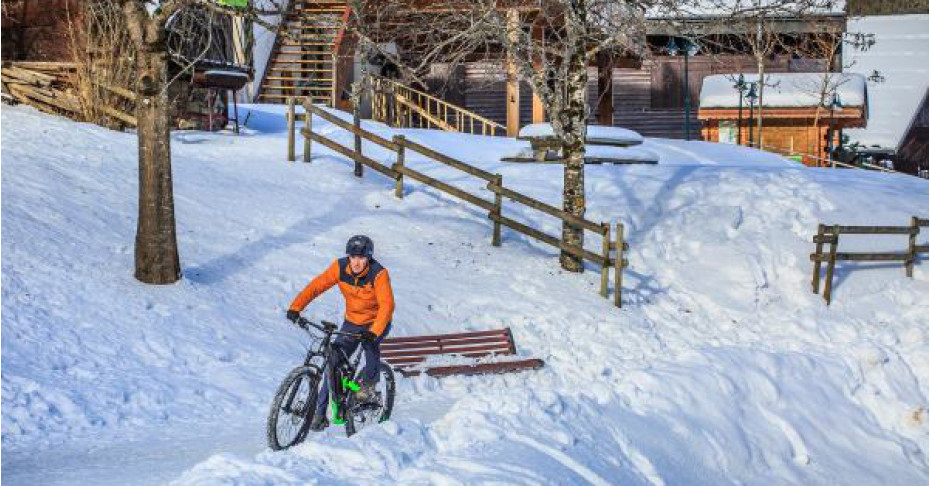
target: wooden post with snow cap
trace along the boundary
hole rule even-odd
[[[402,135],[397,135],[392,139],[397,146],[397,157],[393,168],[396,173],[395,179],[396,183],[395,196],[398,198],[403,198],[403,172],[405,160],[405,137]]]
[[[611,235],[611,231],[609,223],[602,223],[602,254],[603,260],[601,266],[601,284],[600,293],[603,298],[608,298],[609,277],[610,263]]]
[[[287,102],[287,129],[288,133],[287,148],[287,153],[288,161],[293,162],[295,161],[295,133],[296,129],[295,116],[295,101],[294,97],[288,97]]]
[[[815,255],[813,273],[811,285],[813,293],[818,294],[820,285],[821,258],[823,247],[824,225],[819,223],[818,228],[817,235],[814,239],[815,247]]]
[[[303,105],[305,111],[304,118],[304,127],[308,132],[312,132],[312,111],[310,108],[311,101],[310,97],[305,97]],[[312,139],[308,136],[304,135],[303,155],[302,158],[303,162],[308,163],[311,161],[311,147]]]
[[[828,306],[831,302],[832,290],[832,283],[835,266],[838,243],[838,239],[840,232],[839,225],[833,225],[831,229],[832,239],[830,242],[830,251],[825,278],[825,283],[823,296]]]
[[[906,267],[906,276],[912,278],[913,276],[913,269],[917,256],[916,240],[919,230],[919,221],[917,217],[912,217],[911,222],[911,231],[909,235],[908,258],[905,265]]]
[[[357,155],[362,155],[362,145],[360,116],[357,102],[353,106],[353,124],[356,129],[354,132],[354,149]],[[357,177],[362,177],[363,173],[362,163],[355,161],[354,175]]]
[[[621,300],[622,278],[622,269],[624,266],[624,227],[622,223],[617,223],[616,228],[616,254],[614,262],[615,270],[615,285],[614,302],[616,307],[622,307]]]
[[[497,219],[492,218],[494,222],[492,237],[492,245],[497,247],[501,246],[501,221],[500,219],[502,215],[502,194],[499,192],[495,192],[494,208],[491,214],[497,216]],[[502,175],[499,174],[495,174],[494,183],[497,187],[503,187],[502,179]]]

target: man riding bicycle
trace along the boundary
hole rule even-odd
[[[341,332],[361,334],[361,345],[365,356],[365,364],[361,373],[361,386],[355,397],[360,402],[371,401],[379,376],[380,350],[379,344],[390,332],[395,305],[388,270],[373,259],[373,241],[366,236],[358,235],[349,239],[346,246],[346,256],[333,261],[328,269],[313,279],[294,299],[287,312],[287,318],[297,324],[302,310],[311,302],[337,283],[346,301],[345,319],[341,328]],[[326,408],[328,397],[328,385],[325,381],[316,405],[317,410],[311,425],[311,430],[320,431],[327,427]],[[360,341],[340,335],[334,343],[345,351],[346,356],[351,356],[356,350]]]

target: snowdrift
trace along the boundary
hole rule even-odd
[[[503,248],[492,248],[486,215],[414,183],[403,200],[393,198],[393,182],[371,172],[356,180],[348,162],[317,145],[312,164],[285,163],[284,120],[276,107],[255,106],[245,135],[180,132],[173,135],[176,206],[184,280],[168,287],[143,286],[131,278],[136,196],[135,138],[16,107],[2,110],[2,423],[3,471],[10,483],[325,484],[924,484],[928,479],[928,261],[921,260],[909,280],[900,266],[840,266],[830,308],[809,290],[811,239],[818,223],[905,224],[912,215],[927,217],[928,185],[915,177],[860,171],[806,169],[757,150],[708,143],[647,139],[643,146],[663,155],[657,167],[587,167],[588,218],[626,223],[631,247],[622,311],[597,295],[598,275],[562,273],[554,251],[505,229]],[[284,308],[306,281],[338,255],[347,236],[365,232],[374,239],[379,260],[391,270],[396,299],[395,336],[510,326],[522,353],[546,359],[547,367],[537,372],[500,376],[399,380],[396,420],[347,438],[332,429],[287,452],[271,453],[263,445],[264,417],[278,381],[301,359],[307,339],[283,319]],[[513,140],[403,129],[408,137],[495,172],[521,192],[555,203],[561,195],[559,167],[501,164],[498,155],[512,148]],[[464,174],[410,156],[407,163],[435,177],[479,191]],[[339,298],[333,291],[309,307],[308,317],[336,319],[341,314]],[[558,222],[505,204],[505,211],[554,233]],[[317,120],[314,127],[349,145],[350,136]],[[388,161],[389,154],[365,143],[365,153]],[[884,240],[862,240],[857,249],[896,243]],[[372,123],[368,128],[390,134],[392,129]]]

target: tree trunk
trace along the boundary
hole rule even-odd
[[[583,43],[572,51],[565,91],[565,107],[560,113],[562,148],[562,156],[564,163],[563,210],[579,217],[584,217],[585,209],[584,163],[587,110],[585,91],[588,80],[584,47]],[[563,242],[583,248],[584,237],[583,229],[563,222],[562,236]],[[563,269],[574,272],[583,272],[583,259],[562,250],[560,257],[560,262]]]
[[[142,282],[152,284],[169,284],[178,281],[181,277],[174,210],[170,144],[170,106],[166,87],[167,67],[166,63],[167,53],[163,44],[147,44],[138,53],[138,70],[136,114],[138,122],[139,196],[139,208],[135,249],[135,277]]]

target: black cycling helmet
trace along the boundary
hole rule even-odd
[[[352,256],[364,256],[371,259],[373,255],[374,243],[369,237],[363,235],[356,235],[349,239],[346,245],[346,254]]]

